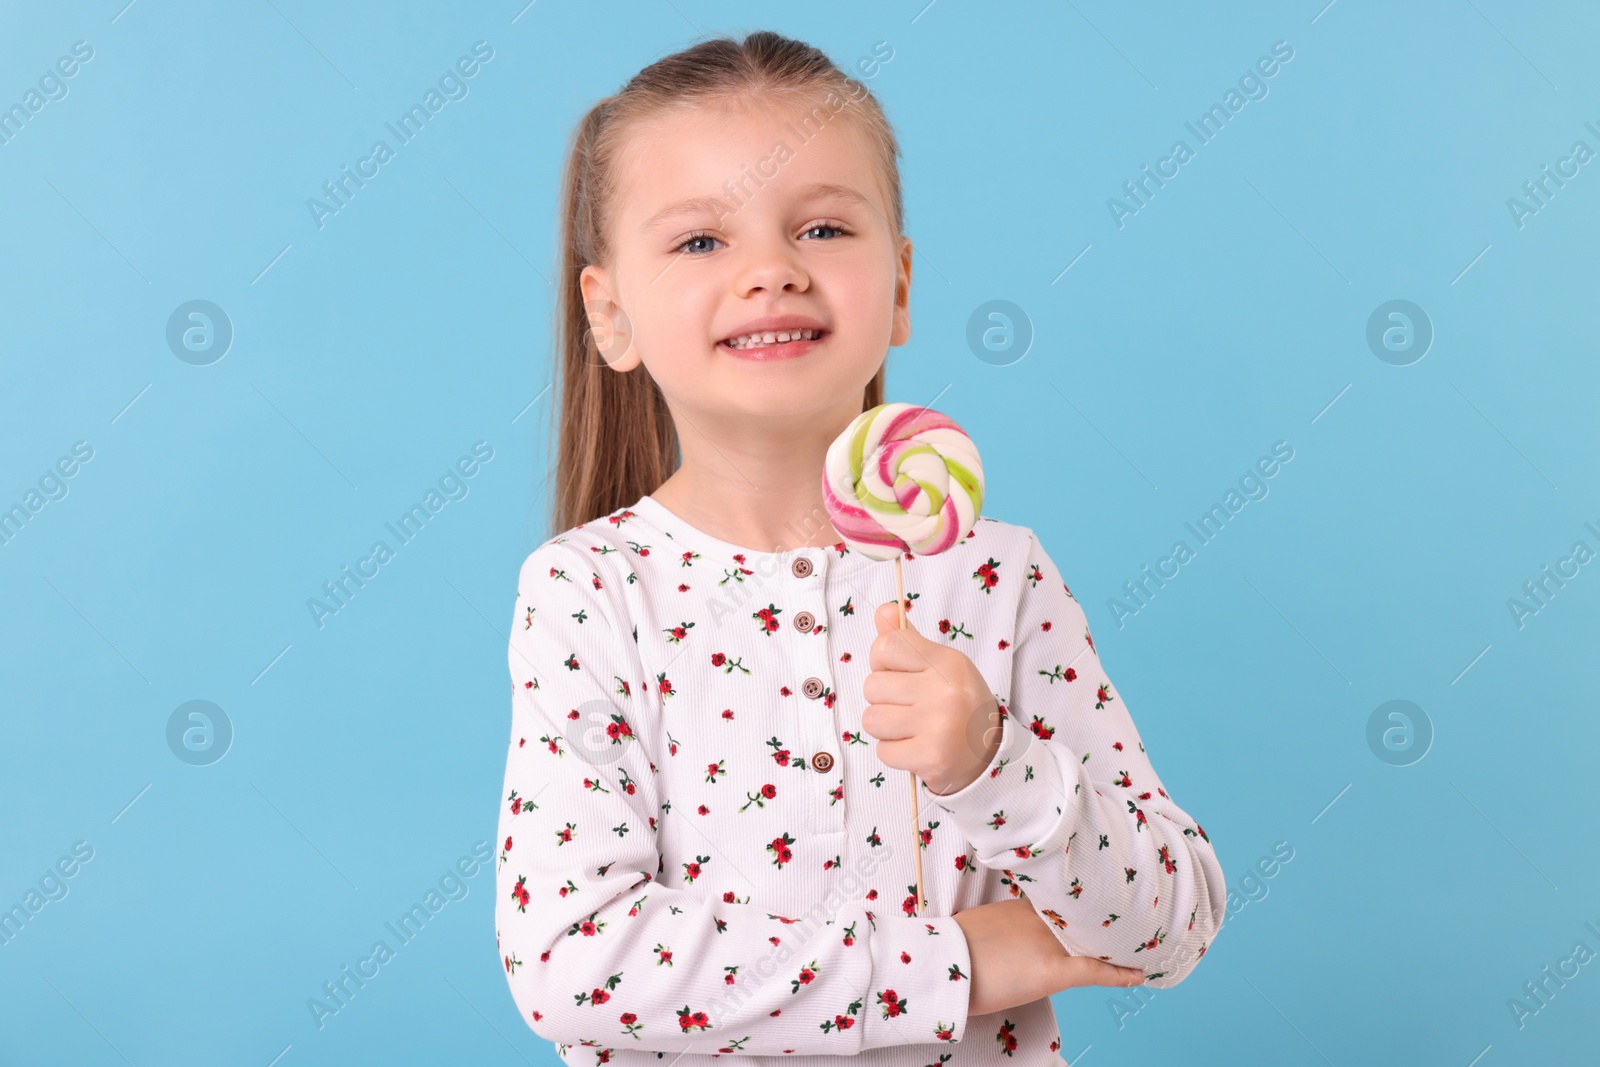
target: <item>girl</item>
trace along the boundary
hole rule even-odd
[[[897,630],[893,568],[848,549],[821,504],[825,448],[858,413],[883,401],[886,349],[908,341],[912,243],[903,234],[896,140],[875,98],[813,47],[765,32],[704,42],[652,64],[583,117],[565,169],[559,339],[563,359],[553,535],[521,564],[508,659],[514,696],[497,869],[497,946],[523,1020],[570,1064],[709,1064],[714,1056],[854,1058],[885,1064],[1064,1064],[1049,995],[1074,985],[1175,985],[1193,969],[1223,920],[1225,881],[1206,834],[1164,791],[1126,708],[1099,663],[1083,612],[1031,530],[984,516],[946,553],[903,559],[909,630]],[[918,905],[915,849],[922,857],[924,899]],[[920,774],[914,811],[905,771]]]

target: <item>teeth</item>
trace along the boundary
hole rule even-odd
[[[729,339],[725,342],[729,347],[740,349],[769,345],[796,340],[812,340],[820,336],[821,331],[813,329],[801,329],[799,330],[782,330],[751,334]]]

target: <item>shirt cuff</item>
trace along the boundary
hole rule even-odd
[[[953,916],[924,915],[877,919],[871,937],[872,975],[862,1008],[862,1050],[897,1046],[954,1044],[962,1040],[966,1030],[971,988],[970,950],[963,930]]]

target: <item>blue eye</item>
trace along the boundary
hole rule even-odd
[[[691,235],[678,245],[672,251],[677,252],[681,252],[690,244],[700,241],[717,241],[718,239],[707,233],[696,233]]]
[[[671,250],[675,253],[682,253],[692,256],[703,255],[713,250],[703,246],[697,251],[687,251],[691,245],[701,242],[723,243],[720,239],[706,232],[698,232],[690,235]],[[819,223],[809,227],[802,236],[822,231],[831,231],[840,236],[847,236],[850,232],[843,227],[830,223]]]

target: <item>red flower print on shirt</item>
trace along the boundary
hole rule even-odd
[[[776,616],[783,610],[770,603],[767,607],[752,613],[751,618],[757,620],[761,625],[762,632],[769,637],[780,629],[780,624]]]
[[[818,962],[814,960],[799,970],[797,977],[791,980],[791,995],[799,992],[800,988],[813,982],[817,975]]]
[[[781,868],[792,860],[793,854],[790,847],[796,841],[785,831],[781,836],[773,839],[766,847],[768,852],[772,854],[774,865]]]
[[[710,1028],[711,1024],[709,1017],[704,1011],[693,1011],[686,1006],[678,1010],[678,1022],[682,1031],[686,1033],[691,1030],[705,1030]]]
[[[1165,933],[1158,927],[1155,935],[1140,945],[1135,947],[1134,951],[1137,952],[1149,950],[1156,948],[1165,938]]]
[[[996,1041],[1001,1047],[1002,1053],[1007,1056],[1014,1056],[1018,1044],[1014,1031],[1014,1025],[1008,1018],[1002,1024],[996,1035]]]
[[[857,1020],[853,1017],[861,1010],[862,1002],[858,999],[851,1003],[847,1009],[847,1014],[837,1014],[832,1021],[825,1021],[819,1024],[823,1032],[841,1031],[852,1028]]]

